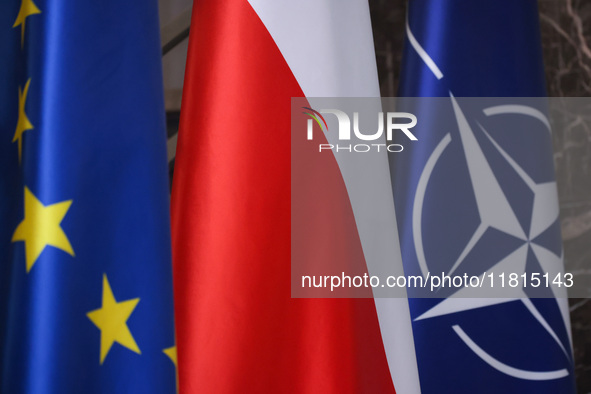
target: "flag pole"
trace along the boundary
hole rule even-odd
[[[162,55],[164,56],[181,42],[189,36],[190,25],[191,21],[192,7],[189,7],[182,12],[171,22],[161,28]]]

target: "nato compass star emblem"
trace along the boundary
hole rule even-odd
[[[513,273],[529,275],[533,271],[543,274],[548,272],[550,279],[563,270],[561,249],[547,240],[558,233],[551,231],[556,227],[559,215],[556,182],[538,181],[530,173],[531,168],[520,165],[518,157],[507,150],[496,136],[503,132],[520,133],[517,129],[489,131],[478,121],[469,122],[457,99],[450,93],[451,102],[458,134],[445,134],[430,154],[420,175],[413,203],[412,220],[413,241],[419,268],[425,278],[428,272],[440,272],[437,260],[425,254],[425,250],[434,250],[424,235],[425,230],[422,225],[427,190],[445,152],[454,144],[460,144],[465,157],[466,172],[476,205],[477,225],[460,252],[445,268],[447,275],[481,275],[485,273]],[[554,341],[564,354],[565,368],[550,370],[529,370],[515,367],[510,361],[496,358],[490,354],[458,324],[451,326],[459,338],[477,357],[496,370],[515,378],[538,381],[559,379],[569,375],[568,367],[572,362],[572,352],[570,342],[565,344],[556,331],[530,298],[535,294],[520,281],[519,285],[505,290],[506,298],[478,298],[479,289],[465,287],[451,293],[443,294],[444,299],[419,315],[414,320],[435,319],[442,316],[511,302],[522,303],[525,308]],[[481,108],[484,120],[508,116],[521,117],[537,124],[535,132],[548,134],[542,138],[550,138],[550,124],[545,114],[532,106],[520,104],[502,104]],[[479,267],[475,272],[474,265],[479,251],[499,249],[489,236],[492,232],[512,240],[486,267]],[[568,306],[566,302],[566,289],[552,287],[541,290],[554,293],[542,295],[557,303],[564,324],[568,328]],[[518,192],[501,185],[507,173],[522,185]],[[454,232],[440,232],[440,237],[458,237]],[[527,212],[526,218],[517,216],[516,212]],[[503,171],[498,171],[498,163],[503,164]]]

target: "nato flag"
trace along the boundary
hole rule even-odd
[[[0,4],[0,392],[7,393],[175,393],[176,350],[174,339],[165,128],[157,0],[101,1],[51,0],[2,0]]]
[[[539,98],[526,105],[515,97],[539,97],[546,94],[536,0],[410,0],[400,93],[401,97],[446,97],[447,112],[456,124],[429,124],[429,116],[417,116],[424,125],[416,133],[418,140],[391,157],[396,210],[404,264],[406,273],[443,272],[454,275],[477,275],[506,265],[516,273],[544,273],[545,267],[561,265],[562,257],[550,134],[543,120],[543,107]],[[521,297],[478,299],[410,299],[410,305],[422,393],[574,393],[574,375],[568,307],[565,299],[529,297],[525,289]],[[459,99],[462,97],[497,97],[495,107],[485,107],[485,101]],[[504,121],[525,125],[514,133],[505,132]],[[418,109],[421,115],[428,115],[427,110]]]

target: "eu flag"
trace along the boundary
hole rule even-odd
[[[430,272],[477,275],[505,264],[516,273],[543,273],[546,267],[563,263],[556,188],[553,169],[551,136],[544,122],[543,107],[539,99],[527,107],[516,97],[539,97],[545,95],[544,74],[536,0],[410,0],[409,5],[406,40],[399,96],[405,97],[447,97],[447,114],[455,120],[455,125],[429,124],[417,133],[418,141],[403,152],[391,156],[396,210],[405,272],[413,274],[429,268]],[[410,305],[422,393],[574,393],[574,373],[567,303],[565,299],[528,297],[525,290],[522,298],[458,299],[410,299]],[[494,107],[485,107],[485,101],[467,100],[460,97],[496,97]],[[505,131],[503,119],[523,125],[516,133]],[[428,115],[428,110],[417,108],[421,115]]]
[[[175,393],[176,350],[174,338],[165,129],[157,0],[103,1],[45,0],[5,0],[0,3],[0,387],[2,393]]]

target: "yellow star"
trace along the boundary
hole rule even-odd
[[[138,298],[117,302],[113,294],[105,273],[103,276],[103,285],[102,308],[87,313],[88,318],[98,327],[101,332],[100,353],[100,364],[102,364],[114,342],[116,342],[129,349],[139,354],[142,354],[132,335],[127,325],[127,321],[141,299]]]
[[[74,252],[70,243],[66,235],[60,225],[72,203],[72,200],[65,201],[45,206],[44,204],[39,201],[29,189],[25,186],[24,193],[24,219],[17,227],[12,238],[12,242],[25,241],[26,269],[28,273],[46,246],[52,246],[62,250],[74,256]]]
[[[16,19],[14,23],[13,28],[15,28],[20,25],[22,25],[21,30],[21,47],[25,46],[24,45],[25,26],[26,18],[32,15],[36,14],[40,14],[42,12],[38,8],[34,3],[33,0],[22,0],[20,9]]]
[[[176,368],[177,366],[177,350],[176,346],[172,346],[163,350],[163,354],[164,352],[171,360],[175,366]]]
[[[177,357],[177,349],[176,345],[165,349],[163,349],[163,353],[165,353],[171,360],[176,368],[178,368]],[[178,370],[177,372],[176,379],[176,383],[177,391],[178,393]]]
[[[12,140],[13,143],[18,141],[18,152],[19,162],[21,161],[22,151],[22,138],[23,134],[26,130],[30,130],[34,128],[27,116],[25,111],[25,107],[28,93],[30,85],[31,79],[29,79],[25,85],[24,91],[19,86],[19,110],[17,124],[15,133]]]

